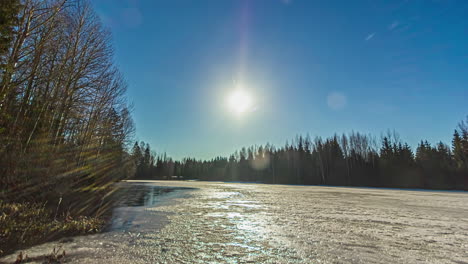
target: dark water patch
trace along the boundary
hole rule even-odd
[[[160,202],[162,197],[173,192],[181,190],[187,190],[192,188],[168,187],[163,187],[146,184],[122,184],[117,192],[116,196],[115,196],[117,200],[116,207],[134,207],[149,206],[153,206]]]
[[[114,204],[114,208],[110,221],[106,227],[105,231],[127,231],[132,230],[140,232],[145,232],[145,230],[155,230],[161,228],[166,221],[166,213],[156,212],[158,211],[147,211],[147,207],[153,207],[171,199],[168,195],[172,194],[172,197],[180,197],[184,191],[193,190],[193,188],[173,187],[164,187],[143,183],[124,183],[119,183],[118,190],[113,194]],[[153,219],[159,219],[156,221]]]

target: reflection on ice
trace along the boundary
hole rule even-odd
[[[126,184],[122,184],[119,190],[116,195],[118,203],[117,204],[118,207],[127,207],[148,206],[152,206],[156,204],[160,198],[160,196],[173,192],[173,191],[182,188],[176,188],[160,187],[152,185],[142,184],[131,184],[133,185]]]
[[[225,245],[229,245],[237,247],[241,247],[251,250],[260,250],[260,248],[258,247],[250,246],[246,244],[236,243],[228,243]]]
[[[234,212],[232,213],[227,213],[227,217],[230,218],[240,218],[243,216],[239,213]]]

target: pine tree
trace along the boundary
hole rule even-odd
[[[150,173],[151,169],[151,153],[150,146],[151,145],[147,144],[143,155],[143,174],[145,178],[145,179],[149,179],[151,177]]]
[[[467,157],[466,152],[464,149],[464,140],[460,134],[458,130],[455,130],[452,142],[452,148],[455,161],[458,169],[462,169],[465,168],[467,161]]]
[[[454,132],[454,134],[452,142],[452,146],[453,156],[456,168],[455,177],[455,181],[458,189],[463,189],[468,190],[468,116],[466,122],[463,121],[459,123],[458,128]]]
[[[141,151],[141,149],[137,141],[136,141],[133,147],[132,152],[132,156],[136,169],[135,174],[135,178],[140,178],[142,177],[141,164],[143,155]]]

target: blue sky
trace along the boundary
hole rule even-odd
[[[165,152],[177,159],[184,157],[210,158],[220,155],[226,156],[243,146],[270,143],[280,146],[300,133],[323,137],[354,130],[379,136],[388,129],[395,129],[403,140],[415,146],[422,138],[434,143],[441,140],[449,144],[455,127],[468,113],[468,1],[444,0],[437,1],[421,0],[386,1],[376,0],[353,1],[271,0],[165,0],[93,0],[93,4],[104,23],[112,31],[115,50],[115,60],[128,82],[128,98],[134,105],[133,115],[136,125],[136,138],[150,143],[157,152]],[[240,84],[251,94],[254,105],[253,109],[239,117],[226,109],[226,96]]]

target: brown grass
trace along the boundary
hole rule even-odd
[[[74,217],[65,213],[58,215],[56,211],[41,204],[25,202],[23,203],[7,203],[0,200],[0,256],[6,255],[16,250],[28,247],[32,245],[49,241],[67,236],[95,233],[101,231],[104,226],[105,222],[102,218],[82,216]]]

